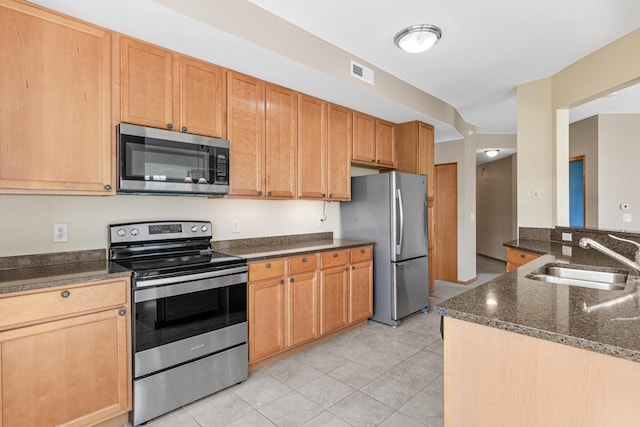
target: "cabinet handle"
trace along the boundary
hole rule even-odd
[[[336,254],[335,252],[333,255],[334,258],[337,258],[338,256],[337,252]]]
[[[293,283],[294,282],[294,278],[290,278],[290,282]]]
[[[172,123],[168,123],[167,126],[168,129],[172,129],[173,128],[173,124]]]
[[[66,298],[68,298],[70,295],[70,291],[66,290],[65,290],[61,292],[61,297]]]
[[[184,126],[181,128],[182,132],[186,132],[187,130],[187,128],[188,127]]]
[[[305,256],[302,260],[303,263],[307,262],[307,258]]]
[[[262,191],[258,191],[258,195],[261,196],[262,196],[263,192]]]
[[[112,187],[110,184],[106,184],[105,183],[104,188],[106,191],[110,191]]]
[[[283,285],[284,283],[284,279],[281,279],[280,281],[280,285]]]
[[[271,263],[267,263],[266,266],[266,268],[271,268]]]
[[[121,317],[122,316],[126,315],[126,310],[124,309],[120,309],[118,313]]]

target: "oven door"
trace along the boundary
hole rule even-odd
[[[134,290],[135,318],[133,327],[134,335],[134,375],[138,377],[245,343],[247,339],[247,272],[220,276],[220,272],[216,272],[216,277],[181,282],[163,286],[142,288]]]

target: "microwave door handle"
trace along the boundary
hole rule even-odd
[[[401,190],[398,188],[396,191],[397,195],[399,210],[399,214],[400,228],[398,242],[396,246],[396,255],[400,255],[402,250],[403,239],[404,231],[404,210]]]

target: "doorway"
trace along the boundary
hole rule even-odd
[[[457,188],[457,162],[435,165],[435,197],[434,201],[435,217],[435,249],[436,257],[433,275],[435,279],[453,282],[457,282],[458,278],[457,247],[457,201],[458,197]]]
[[[580,155],[569,159],[569,199],[570,227],[577,227],[584,228],[586,223],[586,199],[585,176],[585,155]]]

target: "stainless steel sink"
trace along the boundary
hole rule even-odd
[[[589,288],[603,290],[624,290],[629,278],[629,272],[625,270],[605,267],[597,267],[567,264],[547,264],[525,276],[530,279],[543,281],[551,283]]]

